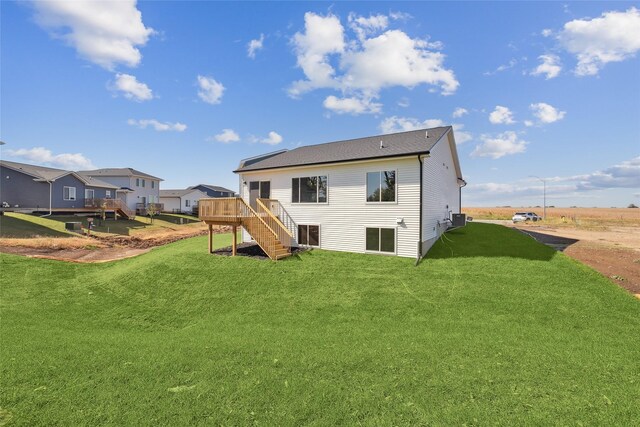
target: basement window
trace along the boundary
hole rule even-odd
[[[76,187],[63,186],[63,200],[70,201],[75,201],[76,199]]]
[[[396,202],[396,171],[391,170],[391,171],[368,172],[366,178],[367,202]]]
[[[308,246],[319,247],[319,236],[320,238],[319,229],[319,225],[298,225],[298,243],[301,245]]]
[[[327,176],[313,176],[311,177],[301,177],[292,179],[292,203],[327,203]]]
[[[366,252],[395,253],[395,228],[372,228],[366,227]]]

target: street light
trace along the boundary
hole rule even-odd
[[[535,178],[543,182],[543,220],[546,220],[546,181],[543,179],[537,176],[533,176],[529,176]]]

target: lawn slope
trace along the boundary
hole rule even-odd
[[[640,302],[593,271],[509,228],[486,224],[473,224],[447,234],[417,268],[411,259],[314,250],[280,262],[207,255],[205,237],[180,241],[135,258],[94,266],[0,255],[1,283],[1,373],[0,416],[16,425],[242,425],[251,424],[274,425],[411,425],[562,424],[631,425],[640,419]],[[228,245],[230,236],[216,236],[216,244]]]

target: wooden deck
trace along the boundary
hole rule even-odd
[[[233,255],[236,255],[237,239],[237,227],[243,227],[254,239],[258,244],[272,260],[277,260],[291,255],[291,247],[294,237],[293,231],[288,228],[272,209],[276,206],[280,206],[277,200],[267,199],[258,199],[255,210],[241,198],[237,197],[225,198],[199,199],[199,219],[203,221],[209,225],[209,251],[212,252],[213,242],[212,225],[224,225],[231,226],[233,230]]]

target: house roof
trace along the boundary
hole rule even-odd
[[[76,174],[81,177],[81,179],[85,181],[86,185],[94,187],[108,188],[113,189],[117,189],[121,188],[117,186],[100,180],[94,177],[87,175],[83,173],[80,172]]]
[[[8,161],[4,160],[0,160],[1,165],[26,174],[31,176],[39,180],[52,181],[72,173],[72,171],[65,170],[41,166]]]
[[[206,184],[199,184],[194,186],[188,187],[188,189],[194,189],[199,186],[205,187],[214,191],[225,192],[236,193],[232,190],[228,189],[224,187]]]
[[[172,189],[160,190],[160,198],[178,198],[194,192],[198,192],[202,194],[204,198],[208,196],[199,190],[191,188],[186,189]]]
[[[451,126],[440,127],[353,139],[300,147],[296,149],[267,154],[263,157],[242,160],[236,172],[255,171],[261,170],[312,165],[347,162],[361,160],[396,157],[421,154],[428,154],[433,147],[447,132],[451,130]]]
[[[105,168],[92,170],[80,171],[80,173],[84,175],[95,176],[99,177],[102,176],[107,177],[130,176],[134,176],[141,177],[163,181],[163,179],[150,175],[129,167],[124,168]]]

